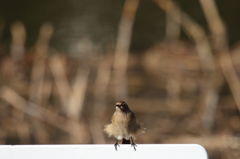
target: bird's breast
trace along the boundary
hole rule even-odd
[[[116,124],[114,123],[119,124],[128,124],[128,120],[129,122],[128,117],[126,113],[119,112],[115,112],[113,115],[112,119],[112,123]]]

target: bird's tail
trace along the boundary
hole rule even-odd
[[[123,137],[122,142],[122,144],[130,144],[130,140],[124,139]]]

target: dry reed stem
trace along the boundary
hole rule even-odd
[[[212,130],[215,120],[216,110],[217,112],[218,102],[220,97],[219,96],[220,87],[222,84],[222,83],[217,81],[213,79],[209,81],[204,84],[204,89],[202,90],[202,94],[206,94],[203,97],[203,106],[205,106],[203,111],[202,120],[203,125],[205,129],[209,132]],[[212,78],[214,78],[213,76]]]
[[[92,137],[93,143],[98,144],[102,143],[100,144],[106,143],[103,133],[103,128],[100,120],[98,119],[102,119],[106,110],[107,106],[107,101],[106,103],[107,97],[107,89],[110,81],[111,75],[111,68],[112,64],[111,61],[113,60],[108,57],[104,57],[100,59],[99,65],[97,71],[97,77],[95,81],[94,98],[95,98],[94,103],[94,105],[92,109],[92,120],[90,126]]]
[[[204,71],[209,72],[215,72],[216,70],[216,68],[214,58],[211,49],[210,43],[204,31],[200,25],[199,25],[191,18],[185,13],[175,4],[174,4],[172,0],[155,0],[155,1],[159,6],[162,9],[173,18],[176,22],[180,22],[180,24],[188,35],[194,39],[196,46],[197,51],[199,56],[201,65]],[[178,14],[179,14],[182,20],[176,19],[175,15]]]
[[[132,29],[134,22],[135,17],[139,3],[139,0],[125,0],[125,2],[123,8],[122,14],[119,26],[118,34],[117,38],[115,54],[113,66],[114,68],[114,89],[115,95],[117,99],[126,99],[127,97],[127,72],[128,60],[130,44],[131,43]]]
[[[181,22],[181,13],[180,15],[176,9],[175,11],[171,13],[175,15],[171,15],[167,14],[166,17],[166,37],[168,41],[173,42],[177,42],[178,38],[179,39],[181,31],[180,20]],[[174,16],[174,20],[173,18],[172,16]]]
[[[64,58],[59,55],[55,55],[50,58],[50,68],[54,78],[54,80],[56,84],[57,90],[60,97],[61,106],[62,106],[65,111],[67,111],[67,106],[68,100],[69,95],[72,90],[71,89],[70,84],[67,78],[65,65],[64,64]]]
[[[210,29],[213,36],[213,41],[214,49],[216,50],[220,57],[219,58],[219,62],[224,76],[231,90],[235,101],[239,111],[240,111],[240,83],[239,78],[235,69],[233,65],[232,58],[230,54],[229,48],[228,46],[226,34],[226,30],[223,22],[219,14],[214,0],[200,0],[200,3],[203,9],[206,18]]]
[[[25,51],[25,45],[26,35],[26,31],[24,26],[23,23],[19,22],[17,22],[13,24],[11,28],[12,42],[11,40],[10,52],[11,56],[14,61],[18,61],[22,59]]]
[[[11,36],[12,38],[10,46],[10,51],[11,59],[9,59],[9,62],[12,63],[11,68],[8,67],[7,70],[9,72],[13,71],[13,83],[14,83],[17,85],[15,86],[20,85],[24,87],[22,82],[23,74],[23,69],[20,64],[23,59],[23,57],[25,52],[25,48],[26,32],[24,24],[20,22],[15,22],[11,27]],[[23,142],[30,138],[30,133],[26,128],[25,130],[23,125],[22,130],[20,127],[16,127],[16,132],[20,137]],[[25,123],[25,114],[16,110],[11,111],[14,115],[15,120],[19,122],[20,123]]]
[[[202,90],[203,98],[203,104],[205,108],[204,110],[203,119],[203,123],[204,127],[208,130],[210,130],[213,124],[214,119],[217,105],[219,97],[218,96],[219,89],[222,84],[221,74],[219,74],[218,70],[217,70],[211,47],[210,43],[206,34],[203,28],[199,25],[178,7],[173,1],[169,0],[155,0],[160,7],[161,8],[168,14],[172,16],[175,20],[175,14],[180,14],[181,20],[181,21],[176,20],[176,22],[180,22],[181,23],[180,24],[188,35],[192,37],[195,42],[201,66],[207,78],[206,84],[204,84],[204,86]]]
[[[25,113],[25,114],[29,115],[34,118],[52,125],[52,126],[70,134],[75,140],[77,142],[85,143],[89,141],[87,133],[85,127],[81,124],[74,120],[67,119],[60,116],[54,112],[41,106],[31,102],[28,102],[12,89],[8,87],[2,87],[0,91],[0,98],[8,103],[16,109]],[[26,108],[28,104],[28,109],[26,109]]]
[[[50,62],[50,66],[56,85],[60,99],[61,102],[64,110],[68,116],[76,120],[80,118],[83,107],[84,99],[86,94],[88,78],[89,71],[88,69],[84,70],[80,69],[77,72],[77,74],[73,82],[73,85],[70,84],[66,74],[66,67],[64,64],[63,58],[58,55],[56,55],[51,58]]]
[[[54,29],[52,25],[48,23],[46,23],[41,26],[38,39],[36,43],[36,51],[37,53],[35,54],[40,54],[37,56],[41,56],[42,53],[43,55],[43,56],[47,53],[50,40],[54,31]]]
[[[38,39],[35,47],[34,64],[32,69],[31,80],[29,91],[29,100],[35,102],[39,104],[41,104],[43,95],[43,89],[45,72],[46,60],[48,51],[48,47],[49,41],[52,35],[53,31],[53,27],[49,24],[44,24],[40,29],[40,31]]]
[[[218,11],[214,0],[199,0],[200,3],[204,13],[210,30],[212,35],[212,41],[215,49],[218,51],[222,49],[227,47],[227,45],[226,30],[224,25],[221,19]]]
[[[66,112],[68,116],[76,120],[78,120],[81,116],[84,105],[84,101],[87,89],[87,87],[89,71],[88,69],[84,69],[86,70],[79,69],[73,83],[72,90],[69,95],[69,98],[67,106],[67,112]]]
[[[31,81],[29,91],[29,106],[25,108],[27,109],[31,109],[30,104],[31,106],[31,101],[32,102],[36,103],[42,106],[44,97],[44,92],[46,68],[46,63],[49,46],[49,42],[54,30],[52,26],[51,25],[46,23],[41,26],[39,34],[38,39],[35,45],[35,50],[34,55],[32,72],[31,77]],[[48,141],[47,130],[43,128],[43,124],[37,120],[33,120],[33,125],[35,132],[35,136],[38,143],[45,143]]]
[[[47,75],[43,83],[43,91],[44,89],[42,96],[42,103],[41,101],[42,105],[47,105],[49,101],[49,99],[52,93],[53,85],[53,81],[47,78]]]
[[[39,61],[34,62],[34,65],[32,69],[31,80],[29,91],[29,100],[37,103],[41,104],[42,100],[43,90],[43,86],[45,70],[45,60],[43,59],[39,59]]]

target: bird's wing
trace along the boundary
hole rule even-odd
[[[129,117],[130,121],[129,119],[129,125],[128,126],[129,132],[134,133],[136,133],[141,127],[136,118],[135,114],[132,112],[130,114],[129,112],[130,118]]]

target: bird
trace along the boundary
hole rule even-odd
[[[119,101],[115,103],[115,111],[112,116],[111,121],[111,123],[106,125],[105,126],[104,130],[106,134],[108,134],[109,137],[115,137],[116,141],[116,142],[114,145],[116,151],[118,149],[116,148],[121,146],[117,143],[122,140],[122,144],[127,144],[125,143],[131,144],[131,145],[134,149],[136,152],[136,146],[137,146],[134,141],[135,139],[136,134],[141,130],[141,127],[135,116],[134,112],[131,111],[128,105],[125,101]]]

